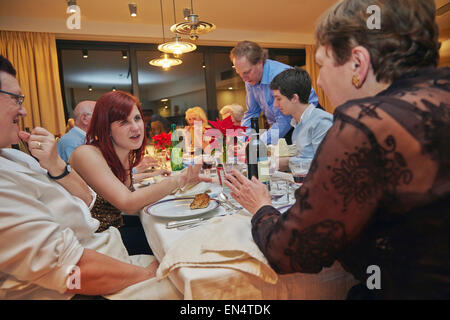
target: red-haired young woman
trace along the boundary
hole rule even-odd
[[[86,137],[87,144],[79,147],[73,152],[70,161],[72,166],[94,190],[97,194],[97,199],[91,212],[94,218],[100,221],[99,233],[111,227],[119,228],[124,242],[130,254],[140,254],[149,253],[150,250],[138,216],[123,216],[122,211],[133,215],[145,206],[159,200],[177,188],[193,182],[202,181],[209,181],[209,179],[199,177],[200,166],[190,167],[179,174],[168,177],[161,183],[137,190],[133,190],[132,183],[131,169],[141,161],[144,155],[145,145],[145,134],[143,115],[139,101],[131,94],[119,91],[109,92],[98,99]]]

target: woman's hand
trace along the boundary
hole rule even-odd
[[[133,174],[133,183],[138,183],[145,179],[161,175],[165,176],[169,176],[171,175],[171,171],[170,171],[162,169],[154,172],[148,173],[149,172],[143,173],[141,173]]]
[[[144,156],[141,162],[135,167],[138,173],[142,173],[150,167],[159,165],[158,164],[158,161],[150,156]]]
[[[53,176],[57,176],[63,173],[66,163],[59,157],[57,149],[57,143],[53,135],[45,129],[40,127],[36,127],[29,133],[23,131],[19,132],[19,136],[23,141],[27,142],[29,150],[32,155],[39,160],[40,166],[45,169]]]
[[[266,185],[262,183],[254,177],[250,180],[248,179],[238,171],[235,169],[233,169],[231,174],[225,174],[226,181],[225,182],[226,186],[232,191],[231,196],[237,201],[248,211],[252,214],[254,214],[262,207],[266,205],[272,206],[271,197]]]
[[[204,176],[199,175],[202,164],[196,164],[192,166],[189,166],[184,170],[180,172],[180,183],[179,187],[183,187],[188,184],[192,183],[203,182],[211,182],[212,180],[211,178]]]
[[[168,170],[162,169],[160,169],[158,170],[149,174],[151,174],[151,176],[160,176],[158,175],[166,176],[170,176],[172,172]]]

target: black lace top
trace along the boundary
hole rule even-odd
[[[91,216],[99,221],[100,225],[96,232],[102,232],[106,230],[111,226],[118,228],[122,227],[124,224],[123,220],[122,211],[118,209],[113,205],[104,199],[101,195],[97,194],[96,200],[92,209],[91,210]],[[131,182],[129,188],[130,191],[135,191],[132,181],[132,176],[130,172],[130,180]]]
[[[435,69],[431,68],[407,74],[375,97],[350,101],[336,109],[334,123],[318,150],[308,175],[302,187],[296,191],[296,202],[289,211],[282,215],[272,206],[262,207],[252,219],[254,240],[278,273],[306,272],[317,273],[337,260],[365,286],[370,274],[366,268],[376,264],[380,269],[381,289],[369,290],[373,298],[450,298],[450,80],[450,68]]]

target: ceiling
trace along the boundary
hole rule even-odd
[[[66,26],[66,20],[70,15],[66,13],[67,5],[66,0],[0,0],[0,30],[34,31],[55,33],[58,39],[140,42],[159,43],[162,39],[160,0],[76,0],[81,9],[81,30],[69,30]],[[232,46],[238,41],[246,39],[254,40],[267,47],[290,48],[300,48],[305,44],[314,43],[313,35],[315,22],[322,13],[336,2],[336,0],[280,0],[276,1],[248,0],[192,0],[194,13],[198,14],[200,20],[214,23],[217,28],[214,32],[200,36],[197,45],[223,45]],[[109,79],[104,85],[127,83],[131,80],[128,73],[128,61],[117,60],[117,63],[104,52],[98,54],[92,53],[80,69],[80,52],[67,52],[67,59],[70,55],[78,62],[64,70],[64,76],[76,86],[77,81],[83,85],[94,80],[96,76]],[[191,0],[161,0],[163,5],[164,31],[166,40],[173,35],[169,29],[172,24],[183,21],[183,8],[191,8]],[[152,83],[152,77],[163,74],[160,69],[148,67],[149,54],[141,53],[138,57],[138,63],[146,68],[139,76],[139,83]],[[166,82],[181,76],[176,73],[189,68],[197,68],[199,57],[192,55],[193,63],[187,55],[183,68],[172,68],[170,73],[165,73]],[[440,28],[441,40],[450,39],[450,11],[436,18]],[[134,18],[129,15],[128,3],[136,3],[138,16]],[[444,6],[449,0],[435,0],[437,9]],[[87,79],[85,70],[90,70]],[[175,6],[175,20],[173,3]]]
[[[250,0],[229,0],[225,1],[211,0],[193,0],[193,6],[194,12],[199,15],[200,20],[214,23],[218,29],[214,32],[201,38],[213,41],[226,41],[230,38],[223,36],[225,31],[229,32],[237,31],[239,35],[245,32],[255,33],[305,34],[312,35],[314,27],[314,23],[321,13],[337,1],[335,0],[288,0],[272,1]],[[128,26],[132,31],[141,28],[137,34],[162,38],[160,0],[77,0],[82,16],[82,27],[80,32],[65,30],[65,25],[59,30],[61,34],[65,33],[78,35],[90,33],[89,27],[94,23],[98,24],[97,32],[106,33],[101,26],[105,27],[109,24]],[[66,12],[67,5],[65,0],[22,0],[18,1],[0,0],[0,16],[5,16],[9,20],[14,18],[18,21],[28,22],[28,24],[42,20],[40,28],[46,24],[50,25],[51,21],[64,20],[69,16]],[[175,3],[176,22],[183,22],[183,8],[191,8],[191,0],[162,0],[165,30],[166,36],[170,35],[169,27],[174,23],[174,16],[173,3]],[[133,18],[129,15],[128,3],[137,3],[137,17]],[[26,23],[21,23],[23,28]]]

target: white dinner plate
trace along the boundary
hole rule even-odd
[[[210,199],[209,205],[206,208],[190,210],[190,205],[195,197],[185,197],[183,198],[179,198],[164,200],[158,202],[148,206],[143,211],[156,217],[171,218],[186,218],[199,215],[210,211],[218,207],[219,203],[214,199]]]

